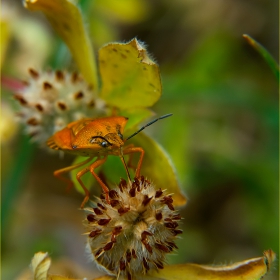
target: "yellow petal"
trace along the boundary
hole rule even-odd
[[[46,0],[25,0],[24,4],[26,8],[32,11],[39,11],[43,12],[53,27],[66,43],[70,50],[78,66],[86,81],[92,85],[96,90],[98,86],[96,66],[90,41],[83,22],[81,13],[77,6],[66,0],[58,0],[54,1]]]
[[[167,154],[160,145],[148,136],[141,132],[131,140],[131,143],[129,139],[127,144],[132,143],[137,147],[142,147],[145,152],[144,158],[141,170],[141,175],[143,175],[153,182],[156,188],[166,189],[168,194],[173,194],[174,206],[181,206],[185,205],[187,201],[186,198],[181,191],[177,177],[172,162]],[[135,156],[135,160],[139,160],[139,157]]]
[[[48,253],[39,252],[35,254],[31,262],[31,267],[33,272],[34,278],[34,280],[47,280],[47,276],[49,268],[51,264],[51,260],[48,255]]]
[[[48,276],[47,280],[111,280],[116,279],[116,277],[107,275],[96,278],[69,278],[68,276],[54,275],[48,275]]]
[[[18,124],[19,123],[15,122],[15,114],[13,108],[7,104],[8,103],[3,102],[1,104],[1,110],[0,129],[0,136],[2,141],[1,144],[7,144],[11,143],[11,141],[14,135],[17,133],[18,129]]]
[[[48,280],[83,280],[88,278],[82,278],[84,279],[80,278],[70,278],[67,276],[53,275],[49,275],[48,278]],[[91,280],[90,278],[89,280]],[[94,280],[93,278],[92,280]]]
[[[84,279],[78,278],[80,279],[75,278],[75,279],[74,278],[70,278],[67,276],[53,275],[49,275],[48,278],[48,280],[82,280]]]
[[[95,278],[69,278],[68,276],[54,275],[49,275],[48,278],[48,280],[86,280],[84,279],[89,280],[111,280],[116,279],[115,277],[107,275],[101,277]]]
[[[271,264],[275,258],[275,254],[272,250],[268,250],[264,252],[264,256],[256,258],[245,260],[241,262],[238,262],[228,266],[208,266],[193,264],[189,264],[173,265],[167,266],[162,270],[158,272],[152,270],[148,275],[159,279],[174,280],[256,280],[261,278],[269,271]]]
[[[148,56],[145,48],[135,39],[126,44],[116,43],[112,43],[105,46],[100,49],[99,54],[100,71],[102,83],[101,97],[109,104],[120,108],[141,107],[147,107],[151,106],[160,98],[162,90],[159,68]]]
[[[96,280],[109,280],[116,279],[116,277],[107,275],[103,276],[93,279]]]
[[[31,279],[38,280],[81,280],[86,278],[69,278],[68,276],[54,275],[48,274],[48,270],[49,270],[51,264],[51,260],[47,253],[41,252],[37,252],[34,256],[31,262],[31,268],[33,272],[33,278]],[[111,280],[115,278],[115,277],[107,275],[96,278],[91,278],[87,280]]]

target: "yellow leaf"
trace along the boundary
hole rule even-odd
[[[119,1],[111,0],[95,0],[94,4],[99,13],[108,18],[112,18],[122,22],[126,24],[136,23],[145,19],[146,19],[149,14],[149,9],[150,7],[147,2],[140,0],[129,0],[131,1],[123,0],[117,0]]]
[[[114,27],[113,29],[112,26],[109,22],[105,21],[103,17],[102,18],[100,14],[95,13],[90,20],[88,24],[88,28],[90,35],[91,38],[94,38],[94,45],[99,47],[109,42],[116,41],[118,37],[117,31]],[[95,9],[92,10],[95,11]],[[95,2],[94,5],[95,7]]]
[[[208,266],[193,264],[187,264],[173,265],[167,266],[162,270],[158,272],[152,270],[149,274],[149,276],[159,278],[157,279],[176,280],[256,280],[261,278],[269,271],[271,264],[275,258],[275,254],[272,250],[268,250],[264,252],[264,256],[256,258],[245,260],[241,262],[238,262],[228,266]]]
[[[154,113],[150,110],[146,108],[130,108],[122,110],[121,110],[118,115],[123,116],[128,118],[128,121],[125,127],[125,133],[132,133],[137,130],[137,126],[140,125],[138,124],[144,121],[153,115]]]
[[[99,52],[99,60],[102,85],[101,96],[108,104],[121,108],[140,107],[147,107],[151,106],[160,98],[162,90],[159,68],[148,56],[145,48],[135,39],[126,44],[116,43],[111,43],[101,48]]]
[[[141,147],[144,149],[145,153],[141,171],[141,175],[144,175],[149,180],[154,183],[156,188],[166,189],[168,194],[173,194],[174,206],[181,206],[185,205],[187,201],[185,196],[182,194],[176,174],[172,162],[166,153],[160,145],[151,138],[143,133],[139,133],[131,142],[137,147]],[[140,158],[135,156],[134,159],[137,160]]]
[[[10,27],[8,22],[2,19],[1,22],[1,43],[0,47],[1,47],[0,61],[0,65],[1,67],[5,58],[6,53],[9,41],[10,35]]]
[[[86,81],[96,89],[98,88],[97,73],[92,47],[82,19],[82,16],[77,6],[66,0],[58,0],[54,1],[44,0],[25,0],[24,4],[26,8],[32,11],[39,11],[43,12],[53,27],[65,42],[69,48],[78,66]]]

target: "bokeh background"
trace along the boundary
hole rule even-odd
[[[172,1],[140,0],[99,0],[89,1],[84,0],[79,2],[96,51],[104,44],[113,41],[127,41],[135,37],[146,43],[149,51],[161,67],[163,94],[159,102],[152,108],[157,115],[173,113],[172,119],[160,122],[145,131],[159,142],[169,154],[174,163],[182,189],[188,198],[188,204],[180,210],[184,218],[182,239],[178,240],[178,252],[168,258],[169,263],[195,262],[201,264],[224,264],[260,256],[264,250],[271,248],[279,255],[279,186],[278,177],[279,143],[278,82],[268,65],[252,47],[242,38],[242,34],[247,33],[264,46],[278,62],[279,34],[278,19],[279,3],[275,0],[176,0]],[[78,209],[82,196],[74,190],[67,195],[63,184],[52,176],[53,171],[71,164],[73,157],[66,155],[62,159],[57,155],[29,141],[21,126],[16,123],[14,113],[18,106],[8,89],[2,88],[1,144],[2,156],[2,231],[2,279],[17,279],[27,268],[34,253],[38,251],[48,251],[54,262],[59,262],[54,273],[69,269],[69,262],[73,262],[71,275],[83,268],[83,275],[93,277],[92,266],[84,252],[85,238],[81,221],[85,215]],[[2,77],[21,80],[27,77],[27,68],[45,69],[49,68],[76,69],[67,48],[50,27],[42,15],[24,10],[21,1],[2,0],[2,26],[2,37],[7,44],[3,45]],[[279,275],[277,260],[267,279],[278,279]]]

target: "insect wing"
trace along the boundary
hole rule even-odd
[[[67,125],[68,128],[72,130],[74,136],[76,136],[81,130],[95,120],[91,118],[87,118],[89,119],[84,119],[77,121],[71,123]]]
[[[71,150],[72,148],[72,147],[71,143],[73,139],[73,135],[72,130],[67,127],[63,129],[54,134],[53,136],[48,139],[47,144],[50,148],[57,150]]]

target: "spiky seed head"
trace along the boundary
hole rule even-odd
[[[13,95],[22,107],[18,115],[19,120],[26,126],[26,133],[31,136],[34,141],[41,143],[45,143],[45,141],[57,131],[62,129],[70,122],[87,117],[99,117],[105,114],[105,102],[99,98],[93,88],[84,81],[83,78],[76,73],[71,73],[64,71],[49,71],[45,72],[29,69],[30,79],[24,83],[23,89]]]
[[[97,264],[97,265],[108,273],[116,276],[120,279],[136,279],[144,275],[151,269],[163,269],[164,267],[166,254],[170,253],[177,247],[174,241],[182,231],[178,228],[181,217],[175,209],[174,211],[172,196],[164,193],[166,191],[159,189],[155,189],[154,185],[142,176],[132,182],[126,182],[122,178],[117,188],[109,191],[110,203],[109,205],[102,194],[98,200],[95,207],[91,208],[85,208],[87,216],[84,222],[87,232],[87,249],[91,257]]]

